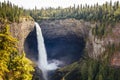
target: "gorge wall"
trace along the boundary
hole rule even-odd
[[[44,20],[38,23],[41,27],[42,31],[45,41],[46,48],[48,56],[48,59],[57,59],[61,60],[65,62],[65,64],[68,64],[78,60],[84,52],[85,48],[87,51],[89,56],[94,58],[98,58],[98,56],[102,54],[105,50],[106,46],[113,43],[118,45],[119,43],[119,29],[120,31],[119,25],[120,25],[119,23],[112,26],[113,25],[108,25],[108,28],[112,27],[112,30],[110,34],[107,34],[107,36],[101,39],[94,35],[93,36],[92,30],[96,25],[96,23],[84,22],[86,21],[71,19],[64,19],[62,20]],[[27,55],[27,57],[35,61],[39,60],[38,59],[37,41],[36,36],[36,30],[34,26],[34,21],[32,20],[26,20],[28,21],[23,21],[20,23],[12,23],[10,28],[11,34],[19,40],[18,44],[18,48],[20,52],[25,51]],[[111,64],[114,65],[118,65],[120,64],[119,61],[118,56],[119,58],[119,51],[117,51],[115,55],[113,57],[111,61]],[[119,62],[116,62],[117,61]]]
[[[104,27],[107,27],[107,31],[111,31],[110,33],[108,32],[107,33],[104,37],[100,38],[97,36],[93,34],[93,29],[97,26],[95,25],[99,25],[99,23],[92,23],[80,20],[70,19],[64,19],[62,20],[44,20],[40,22],[39,23],[40,27],[41,27],[44,39],[48,57],[49,61],[51,59],[59,60],[63,62],[61,66],[64,66],[72,63],[78,61],[78,64],[80,58],[86,50],[89,56],[95,59],[98,59],[100,55],[101,58],[102,59],[103,59],[107,56],[101,56],[106,51],[107,51],[109,55],[109,51],[106,50],[108,49],[107,47],[112,45],[116,50],[115,52],[114,50],[114,54],[111,58],[110,64],[113,66],[118,67],[120,66],[120,57],[119,53],[120,53],[119,49],[120,37],[119,38],[120,32],[120,24],[118,23],[117,23],[113,25],[108,25]],[[24,50],[26,51],[27,57],[36,62],[37,62],[38,58],[37,41],[36,34],[36,30],[34,26],[34,21],[26,21],[18,24],[16,23],[11,24],[11,31],[12,35],[18,39],[19,41],[18,45],[19,49],[20,53],[21,52]],[[60,76],[65,73],[63,72],[61,72],[55,75],[58,77]],[[55,80],[59,80],[58,78]],[[64,76],[60,77],[62,78]],[[60,73],[61,75],[59,75]]]
[[[51,80],[89,80],[87,79],[94,80],[94,79],[97,80],[99,79],[96,79],[98,75],[101,74],[106,77],[104,78],[98,78],[101,80],[107,80],[108,78],[112,80],[116,79],[117,80],[119,80],[120,79],[118,75],[120,75],[119,71],[120,67],[120,36],[120,23],[116,23],[113,25],[109,24],[105,26],[106,30],[106,34],[104,36],[100,37],[99,36],[94,34],[93,31],[96,26],[97,24],[97,26],[102,27],[98,25],[100,24],[99,23],[95,24],[97,23],[92,24],[91,22],[90,27],[91,25],[89,32],[86,42],[86,51],[88,55],[89,56],[85,56],[81,59],[69,65],[64,67],[57,70],[56,69],[56,73],[52,76]],[[91,75],[94,76],[93,78],[88,77]],[[113,79],[111,78],[111,73],[113,76],[114,75]],[[109,75],[104,72],[107,72],[110,73]],[[113,72],[114,72],[113,74],[112,73]],[[95,76],[96,78],[94,78]]]
[[[23,22],[17,23],[11,23],[10,25],[10,29],[11,35],[17,39],[18,41],[18,49],[20,53],[24,51],[24,44],[25,40],[28,35],[34,28],[34,21],[30,19],[26,20],[21,21]]]
[[[84,51],[85,46],[86,44],[85,39],[88,35],[89,31],[89,22],[85,22],[73,19],[65,19],[63,20],[44,20],[41,22],[39,22],[40,27],[41,27],[44,39],[48,57],[49,61],[51,59],[56,59],[64,62],[64,64],[69,64],[75,61],[79,60],[79,59],[83,53]],[[37,51],[37,47],[36,32],[35,34],[36,30],[35,28],[28,36],[26,39],[25,45],[26,47],[25,52],[29,54],[26,55],[30,55],[29,56],[32,60],[37,61],[38,57]],[[31,54],[27,52],[32,52]]]
[[[40,25],[42,29],[43,35],[45,40],[46,50],[47,48],[48,57],[49,59],[53,58],[51,59],[57,59],[63,62],[65,63],[63,64],[68,64],[73,62],[77,60],[79,60],[79,59],[83,53],[84,52],[85,44],[86,44],[85,41],[85,37],[87,37],[88,33],[89,29],[88,31],[88,26],[89,26],[87,22],[85,23],[81,23],[83,22],[78,20],[72,19],[65,19],[63,20],[56,20],[52,21],[48,20],[44,21],[41,22]]]

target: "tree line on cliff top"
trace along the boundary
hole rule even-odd
[[[118,21],[120,20],[120,6],[119,1],[112,3],[112,1],[108,2],[107,2],[102,5],[99,5],[98,3],[94,5],[90,5],[92,6],[85,4],[87,5],[81,5],[83,4],[76,6],[74,5],[73,7],[63,8],[60,7],[56,8],[50,8],[52,7],[47,8],[37,9],[36,7],[32,10],[27,10],[27,14],[31,15],[33,18],[37,20],[42,19],[62,19],[69,18],[82,19],[88,21],[96,21],[105,22],[103,21],[107,22]]]

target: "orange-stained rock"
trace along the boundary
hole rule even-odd
[[[118,53],[114,55],[111,61],[111,65],[115,67],[120,67],[120,53]]]

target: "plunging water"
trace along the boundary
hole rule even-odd
[[[38,66],[42,71],[44,79],[47,80],[47,67],[48,63],[47,60],[47,56],[45,48],[44,41],[41,30],[40,25],[39,27],[38,23],[35,23],[36,27],[37,40],[38,44]]]
[[[47,72],[50,70],[54,70],[58,68],[57,65],[60,63],[56,63],[56,60],[53,62],[49,64],[48,64],[46,51],[44,43],[44,39],[43,38],[41,29],[38,23],[35,23],[36,27],[37,40],[38,44],[38,55],[39,53],[38,60],[38,67],[42,70],[43,76],[45,80],[49,80],[47,78]]]

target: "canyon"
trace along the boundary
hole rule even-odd
[[[55,59],[59,60],[62,62],[60,66],[61,67],[67,66],[75,62],[80,60],[80,59],[84,54],[86,49],[90,58],[97,59],[98,59],[100,55],[102,55],[106,49],[106,46],[113,43],[118,44],[119,42],[119,29],[120,24],[118,23],[113,26],[112,27],[112,36],[109,35],[111,34],[107,34],[107,36],[101,39],[94,35],[93,36],[92,29],[97,25],[95,24],[99,25],[99,23],[95,23],[87,22],[82,20],[70,19],[65,19],[61,20],[44,20],[40,22],[38,22],[41,27],[42,33],[45,41],[46,51],[47,49],[48,60]],[[27,57],[36,63],[38,60],[38,56],[37,43],[36,30],[35,28],[34,21],[30,20],[31,21],[26,21],[18,24],[16,23],[11,24],[11,34],[19,40],[18,44],[18,48],[20,52],[25,51]],[[119,51],[117,51],[111,59],[111,63],[110,61],[111,66],[118,67],[120,66],[119,55]],[[41,74],[41,71],[40,73],[36,72],[37,74]],[[112,25],[107,25],[110,26]],[[62,72],[61,74],[63,74]],[[58,74],[57,76],[59,76]],[[39,78],[41,78],[40,76]]]

